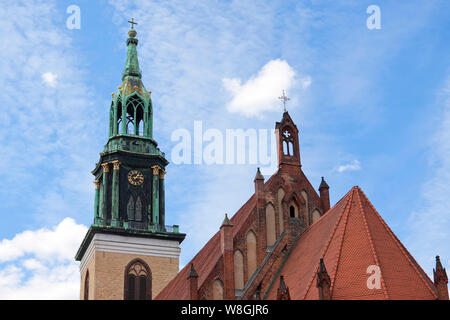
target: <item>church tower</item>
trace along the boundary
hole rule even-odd
[[[168,163],[153,137],[153,111],[150,91],[146,90],[141,80],[142,76],[138,61],[136,31],[131,20],[132,26],[128,33],[126,62],[122,77],[122,82],[117,92],[112,94],[112,100],[109,115],[109,137],[98,163],[93,171],[95,188],[94,220],[87,233],[75,257],[80,263],[81,282],[80,299],[153,299],[178,272],[179,267],[180,243],[185,239],[185,234],[180,233],[177,225],[165,226],[165,203],[164,182],[165,168]]]

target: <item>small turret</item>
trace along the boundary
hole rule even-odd
[[[325,180],[324,181],[324,177],[322,177],[321,183],[318,190],[319,190],[320,194],[321,205],[322,207],[323,213],[327,212],[330,208],[329,188],[329,187]]]
[[[235,300],[234,283],[234,269],[233,246],[233,224],[225,213],[225,217],[220,228],[221,249],[222,253],[223,263],[223,274],[224,294],[223,298],[226,300]]]
[[[444,269],[442,265],[439,256],[436,256],[436,267],[433,271],[434,279],[434,284],[438,292],[439,301],[440,300],[449,300],[448,285],[447,287],[448,281],[448,280],[445,268]]]
[[[282,118],[281,122],[277,122],[276,125],[277,145],[278,149],[278,161],[280,169],[284,167],[290,168],[301,167],[300,153],[299,144],[298,129],[287,111],[285,111]]]
[[[191,263],[190,266],[190,271],[188,276],[187,279],[189,281],[189,285],[190,293],[189,291],[190,300],[198,300],[198,275],[194,267],[193,263]]]
[[[283,275],[280,275],[280,280],[279,287],[277,291],[277,300],[291,300],[289,290],[290,289],[286,286]]]
[[[319,299],[322,300],[331,300],[331,293],[330,288],[331,284],[331,280],[328,274],[324,263],[323,258],[321,258],[319,264],[319,269],[317,273],[317,287],[319,291]]]
[[[257,202],[261,208],[263,206],[265,202],[264,191],[264,176],[261,174],[260,169],[258,166],[257,171],[254,181],[255,185],[255,194]]]

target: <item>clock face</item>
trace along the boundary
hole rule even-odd
[[[135,186],[137,186],[141,185],[144,181],[144,177],[142,173],[140,171],[136,170],[133,170],[128,173],[128,179],[129,183]]]

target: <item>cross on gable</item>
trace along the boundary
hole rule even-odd
[[[286,138],[288,138],[292,135],[288,132],[290,131],[285,130],[287,131],[283,131],[285,132],[283,133]]]

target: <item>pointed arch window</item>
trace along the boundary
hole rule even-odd
[[[250,230],[247,235],[246,239],[247,259],[247,279],[249,279],[256,269],[257,265],[257,240],[256,236],[254,232]]]
[[[125,270],[124,289],[124,300],[152,300],[152,276],[151,271],[148,265],[142,260],[138,258],[130,262],[127,266]]]
[[[290,217],[293,218],[295,217],[295,208],[292,206],[290,206]]]
[[[134,217],[136,221],[141,221],[142,219],[142,203],[140,197],[138,197],[135,204],[135,213]]]
[[[138,96],[134,95],[128,99],[127,104],[127,133],[135,135],[143,135],[144,129],[144,103]]]
[[[235,289],[243,289],[244,287],[244,258],[242,253],[239,249],[234,252],[234,275]]]
[[[127,204],[127,214],[128,220],[132,220],[131,221],[135,220],[135,206],[134,201],[132,196],[131,195]]]
[[[128,115],[127,116],[126,129],[126,133],[129,134],[133,134],[134,124],[134,118],[132,116]],[[127,115],[129,111],[127,109]]]
[[[273,246],[276,241],[276,236],[275,215],[275,210],[272,204],[270,202],[266,207],[266,233],[267,247],[269,247]]]
[[[144,122],[143,119],[144,117],[143,112],[144,114],[142,103],[138,103],[135,109],[135,115],[136,123],[135,130],[135,134],[138,135],[142,136],[143,134],[143,126]]]
[[[116,121],[115,134],[117,134],[119,133],[121,129],[122,119],[122,104],[120,100],[118,100],[117,105],[117,118],[114,120]]]
[[[289,217],[292,218],[299,218],[299,212],[298,207],[295,201],[293,199],[289,204]]]
[[[223,282],[219,279],[217,279],[213,282],[212,295],[213,300],[223,300]]]
[[[312,213],[312,221],[313,223],[319,219],[321,215],[319,210],[315,209],[314,209]]]
[[[288,151],[288,143],[285,141],[283,141],[283,153],[284,155],[288,155],[289,154]]]
[[[290,130],[286,128],[285,127],[282,131],[282,138],[283,150],[283,154],[289,156],[294,156],[294,143],[293,145],[294,138]]]

